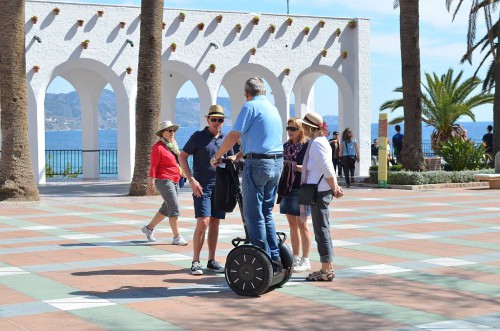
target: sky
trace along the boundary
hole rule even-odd
[[[378,122],[379,108],[384,101],[401,97],[401,94],[392,92],[396,87],[401,86],[401,65],[399,31],[399,9],[393,9],[393,0],[288,0],[290,14],[335,17],[357,17],[370,19],[371,25],[371,122]],[[420,52],[422,77],[427,73],[445,74],[448,69],[452,68],[456,75],[463,69],[465,79],[473,75],[482,56],[475,54],[472,65],[468,63],[460,64],[460,60],[466,49],[466,39],[469,5],[466,1],[453,22],[452,14],[447,11],[444,0],[420,0]],[[164,4],[166,8],[236,11],[287,14],[287,0],[165,0]],[[315,84],[315,111],[323,115],[338,114],[336,98],[332,99],[331,89],[336,89],[335,83],[329,77],[320,77]],[[140,0],[69,0],[63,2],[93,3],[140,6]],[[493,121],[492,104],[474,109],[476,121]],[[50,85],[48,92],[55,93],[67,92],[68,86],[59,80]],[[189,84],[180,90],[178,97],[198,97],[193,88]],[[479,17],[477,37],[484,35],[484,23]],[[389,114],[389,119],[401,115],[402,110]],[[485,70],[481,70],[478,75],[483,80]],[[470,118],[460,118],[459,121],[470,121]]]

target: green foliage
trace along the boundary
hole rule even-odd
[[[450,169],[454,171],[473,170],[484,168],[488,165],[484,156],[486,149],[480,144],[476,144],[472,141],[468,139],[464,139],[455,136],[450,138],[446,141],[442,142],[439,149],[437,152],[445,161]]]
[[[46,164],[46,169],[45,173],[47,178],[52,178],[56,176],[58,176],[70,178],[74,178],[78,177],[78,175],[83,173],[81,167],[77,168],[79,169],[73,170],[73,169],[72,165],[68,162],[66,165],[66,167],[61,174],[56,173],[56,172],[49,162]],[[48,156],[49,161],[52,159],[52,156]]]
[[[403,168],[401,164],[398,164],[390,166],[388,170],[391,171],[402,171]],[[378,165],[371,165],[369,169],[370,172],[373,171],[377,172],[378,170]]]
[[[475,182],[474,177],[473,179],[474,174],[483,173],[493,173],[494,169],[473,170],[458,171],[430,171],[422,172],[402,171],[388,172],[388,185],[422,185],[431,184],[454,183],[462,183]],[[370,171],[370,183],[377,184],[377,177],[378,175],[376,171]]]

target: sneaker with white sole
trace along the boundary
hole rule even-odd
[[[295,269],[294,267],[294,272],[300,273],[301,272],[310,271],[311,269],[309,258],[306,258],[302,257],[300,262],[298,266]]]
[[[180,235],[176,237],[175,236],[172,242],[172,245],[176,245],[183,246],[188,245],[188,242]]]
[[[151,242],[155,242],[156,240],[153,233],[154,232],[154,228],[153,230],[148,229],[147,226],[145,226],[142,228],[142,232],[146,235],[148,241]]]
[[[225,268],[216,261],[213,259],[212,259],[208,261],[207,265],[207,269],[217,273],[223,273],[225,270]]]
[[[192,264],[191,270],[191,274],[196,275],[203,275],[203,271],[201,265],[199,261],[193,261]]]
[[[292,268],[292,270],[296,271],[295,270],[300,264],[301,260],[300,256],[294,255],[293,263]]]

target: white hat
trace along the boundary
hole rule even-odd
[[[311,127],[315,128],[319,128],[323,123],[323,119],[321,115],[317,113],[313,112],[308,112],[304,117],[302,121],[302,123]]]
[[[179,129],[179,125],[175,124],[174,124],[170,121],[162,121],[159,126],[159,129],[156,133],[156,135],[161,137],[164,130],[172,128],[172,129],[176,131]]]

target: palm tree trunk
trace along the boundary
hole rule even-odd
[[[496,48],[495,61],[494,65],[495,75],[495,89],[493,111],[493,158],[497,152],[500,152],[500,43],[497,43]],[[497,37],[500,41],[500,24],[497,31]]]
[[[137,86],[138,95],[136,101],[136,138],[135,161],[134,173],[129,192],[129,195],[140,196],[147,194],[147,184],[149,172],[150,160],[150,151],[152,146],[156,140],[155,132],[159,124],[161,105],[161,66],[162,42],[163,0],[142,0],[141,5],[141,17],[140,40]]]
[[[411,0],[399,0],[400,12],[400,30],[402,69],[404,120],[405,127],[402,154],[404,167],[409,170],[420,171],[425,169],[424,160],[424,155],[422,149],[422,119],[420,73],[419,29],[419,1]]]
[[[8,200],[35,201],[39,200],[39,192],[34,180],[34,175],[31,161],[28,134],[28,114],[25,47],[25,0],[20,0],[0,1],[0,61],[0,80],[1,124],[2,140],[0,164],[0,201]]]

